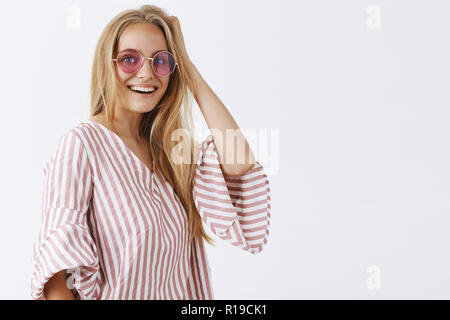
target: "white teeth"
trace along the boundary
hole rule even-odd
[[[134,91],[141,92],[151,92],[156,91],[156,88],[154,87],[148,88],[133,86],[131,86],[130,89]]]

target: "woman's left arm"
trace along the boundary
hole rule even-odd
[[[220,158],[220,164],[225,175],[232,176],[238,176],[247,172],[255,166],[255,157],[246,139],[229,111],[207,83],[190,59],[187,53],[179,21],[175,16],[170,16],[175,40],[177,46],[188,62],[187,71],[194,77],[194,88],[190,88],[199,107],[202,113],[214,139],[214,143]],[[234,155],[237,147],[236,157],[240,161],[236,161]],[[237,144],[235,149],[235,137],[237,137]],[[240,160],[244,158],[244,163]]]

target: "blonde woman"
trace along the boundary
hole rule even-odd
[[[214,299],[209,266],[203,240],[213,244],[203,226],[225,241],[252,254],[260,252],[266,244],[269,233],[270,207],[269,181],[261,165],[256,161],[246,141],[229,112],[202,77],[188,56],[178,19],[155,6],[145,5],[137,10],[127,10],[117,15],[107,26],[100,37],[94,56],[91,84],[91,118],[70,129],[62,136],[58,148],[44,168],[45,182],[41,228],[34,247],[31,286],[31,299]],[[188,98],[189,91],[195,98],[212,133],[201,143],[194,142],[192,111]],[[226,161],[227,150],[234,147],[224,139],[227,129],[238,134],[237,150],[249,160],[243,164]],[[181,133],[182,138],[174,142],[173,133]]]

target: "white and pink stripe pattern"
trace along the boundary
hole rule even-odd
[[[209,135],[202,147],[202,155],[196,169],[194,192],[195,203],[204,222],[211,231],[222,239],[253,254],[259,253],[267,243],[270,221],[270,193],[269,182],[260,163],[256,162],[253,168],[242,176],[228,176],[224,175],[220,166],[218,154],[213,141],[213,136]]]
[[[71,281],[81,299],[214,299],[209,265],[203,241],[196,241],[189,247],[187,240],[187,217],[179,199],[170,185],[158,172],[152,172],[116,134],[97,122],[85,121],[68,131],[61,139],[57,150],[44,167],[45,181],[43,199],[42,224],[33,249],[33,269],[31,283],[31,299],[44,300],[43,290],[45,283],[56,273],[62,270],[72,271]],[[240,177],[223,177],[211,135],[202,144],[200,157],[198,161],[193,192],[195,203],[206,225],[214,234],[236,246],[254,254],[260,252],[266,243],[269,232],[270,206],[270,191],[267,177],[259,163],[250,171]]]

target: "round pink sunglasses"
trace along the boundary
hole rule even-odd
[[[168,76],[174,72],[175,68],[178,64],[175,59],[172,53],[168,51],[163,51],[157,52],[153,58],[143,56],[138,50],[134,49],[126,49],[118,53],[117,58],[111,60],[115,61],[123,72],[131,74],[139,71],[144,63],[145,59],[151,60],[151,66],[154,72],[160,76]]]

